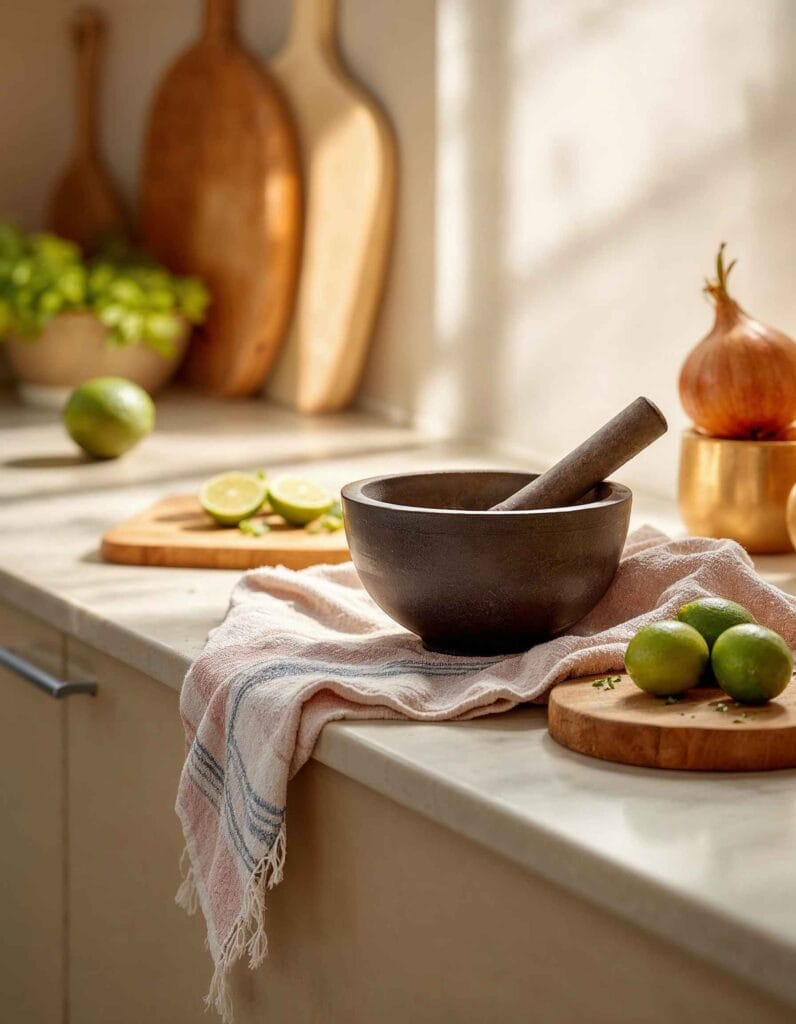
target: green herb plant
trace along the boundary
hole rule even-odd
[[[70,312],[93,312],[108,329],[107,343],[114,346],[142,343],[164,356],[171,355],[185,321],[196,324],[203,321],[209,300],[205,287],[197,279],[172,275],[145,254],[116,239],[108,239],[93,258],[85,259],[76,244],[49,234],[27,234],[7,224],[0,224],[0,339],[10,335],[33,341],[49,321],[58,314]]]

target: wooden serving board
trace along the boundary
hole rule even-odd
[[[98,137],[99,79],[108,24],[100,11],[92,7],[83,7],[77,11],[70,27],[76,63],[76,106],[74,154],[69,165],[55,186],[47,214],[48,229],[79,244],[83,250],[91,250],[93,243],[109,232],[129,233],[129,222],[121,196],[101,156]]]
[[[344,532],[312,534],[301,528],[288,527],[278,516],[265,517],[272,529],[261,537],[250,537],[233,528],[225,528],[215,525],[201,508],[195,495],[185,494],[167,498],[107,532],[102,539],[101,554],[108,561],[126,564],[157,566],[232,569],[242,570],[269,565],[282,565],[292,569],[302,569],[314,564],[346,562],[350,557]]]
[[[339,57],[335,34],[336,0],[294,0],[293,29],[286,45],[271,67],[296,114],[306,191],[303,267],[294,320],[284,350],[268,383],[269,394],[303,412],[316,413],[340,410],[352,401],[361,378],[386,275],[395,202],[395,145],[391,125],[373,98],[348,74]]]
[[[153,102],[145,144],[141,185],[141,221],[145,241],[163,263],[175,272],[195,274],[207,284],[212,300],[206,323],[196,333],[184,367],[187,379],[208,392],[226,396],[249,395],[260,388],[286,332],[295,297],[301,245],[301,187],[298,145],[291,117],[280,90],[260,63],[241,47],[235,31],[236,0],[206,0],[204,35],[168,71]]]
[[[551,736],[562,745],[581,753],[619,763],[648,767],[708,771],[755,771],[796,767],[796,685],[792,682],[779,698],[761,707],[739,707],[721,689],[692,689],[675,703],[669,705],[640,691],[626,675],[621,675],[613,690],[591,685],[598,677],[568,682],[555,687],[549,697],[548,726]],[[718,710],[721,704],[728,706],[726,711]]]

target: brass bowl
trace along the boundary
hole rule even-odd
[[[796,483],[791,490],[787,503],[786,516],[787,528],[792,545],[796,548]]]
[[[718,439],[687,430],[682,436],[678,492],[681,517],[691,534],[713,537],[728,537],[740,542],[750,553],[779,553],[793,550],[786,517],[788,498],[796,480],[796,440],[763,441]]]

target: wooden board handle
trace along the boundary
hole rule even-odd
[[[300,50],[306,54],[320,52],[327,56],[334,56],[336,52],[335,29],[336,24],[337,0],[294,0],[290,34],[285,49],[296,51]]]
[[[107,23],[103,15],[97,8],[85,6],[78,9],[70,25],[70,32],[76,60],[76,147],[78,152],[85,154],[95,154],[98,146],[98,92],[99,78],[107,31]]]
[[[204,34],[205,40],[222,42],[234,39],[236,35],[237,11],[237,0],[206,0],[205,7]]]

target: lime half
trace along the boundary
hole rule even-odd
[[[200,489],[199,498],[201,506],[217,523],[227,526],[235,526],[258,511],[266,499],[267,487],[266,482],[252,474],[233,471],[214,476],[205,482]]]
[[[302,526],[323,515],[334,505],[335,497],[323,487],[313,482],[300,478],[285,477],[274,482],[268,489],[268,499],[274,511],[281,516],[291,525]]]

